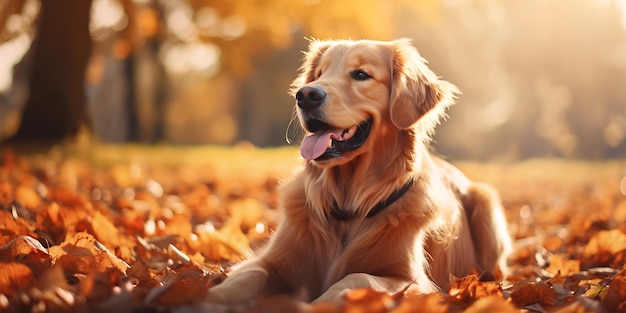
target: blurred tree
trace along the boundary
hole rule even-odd
[[[386,40],[393,39],[397,12],[406,11],[414,12],[421,19],[429,23],[435,23],[442,6],[442,0],[394,0],[390,1],[370,0],[347,0],[343,1],[325,0],[264,0],[244,1],[188,0],[198,24],[196,31],[188,32],[201,40],[214,42],[219,45],[223,52],[225,69],[238,75],[247,76],[254,67],[255,61],[269,56],[275,51],[291,47],[296,34],[326,39],[371,39]]]
[[[92,12],[90,30],[94,43],[94,51],[88,67],[87,77],[88,101],[88,111],[93,118],[93,130],[100,139],[109,142],[122,142],[133,141],[152,142],[163,139],[164,111],[163,103],[168,87],[166,83],[167,76],[159,56],[163,41],[166,36],[164,29],[165,23],[162,13],[164,1],[146,1],[141,3],[129,0],[97,0],[92,2]]]
[[[303,37],[369,39],[413,38],[417,47],[437,73],[459,86],[464,94],[450,112],[452,119],[437,130],[439,152],[469,158],[485,158],[497,155],[516,157],[546,155],[596,157],[623,155],[626,150],[626,94],[621,86],[626,76],[626,37],[623,1],[578,0],[574,6],[567,0],[544,1],[486,0],[464,1],[423,0],[235,0],[0,0],[0,25],[8,24],[24,3],[43,2],[37,38],[30,51],[31,66],[21,66],[30,72],[30,97],[17,138],[61,138],[75,134],[81,125],[88,125],[105,141],[160,141],[191,144],[206,143],[228,144],[245,139],[262,146],[282,144],[293,101],[285,94],[290,81],[295,76],[301,55],[307,44]],[[15,35],[0,28],[0,45]],[[85,88],[82,72],[89,57]],[[93,54],[89,55],[89,35],[93,41]],[[301,136],[288,134],[295,142]],[[83,88],[87,90],[87,100],[82,94]]]
[[[130,140],[151,141],[163,139],[189,143],[206,142],[206,138],[215,143],[231,143],[236,140],[250,140],[259,145],[284,144],[283,133],[289,117],[289,102],[285,96],[289,83],[294,76],[301,56],[299,50],[306,49],[306,41],[301,37],[392,39],[394,11],[409,9],[431,19],[436,16],[440,0],[409,1],[399,0],[384,2],[373,0],[323,1],[263,0],[247,1],[177,0],[164,1],[94,0],[93,6],[121,4],[127,22],[121,30],[118,26],[119,22],[110,22],[112,31],[92,30],[96,45],[95,54],[103,54],[102,79],[94,79],[95,94],[90,103],[91,114],[99,118],[94,120],[94,129],[105,141],[121,141]],[[237,99],[227,99],[220,89],[212,98],[220,100],[194,98],[192,103],[180,100],[186,90],[195,90],[194,83],[212,81],[236,86]],[[208,126],[229,119],[236,120],[232,136],[223,136],[222,132],[206,137],[200,134],[212,132]],[[131,87],[125,100],[120,99],[120,80],[126,80]],[[121,67],[120,62],[125,62],[127,71],[123,78],[110,72]],[[92,21],[99,18],[99,10],[93,10]],[[208,107],[216,105],[227,108],[216,110]],[[264,79],[270,76],[282,85]],[[171,130],[184,124],[185,130]],[[121,104],[127,105],[126,111],[119,108]]]
[[[23,111],[20,126],[12,141],[38,140],[48,140],[57,141],[77,134],[80,128],[90,124],[85,109],[84,76],[87,62],[90,55],[91,40],[89,33],[89,16],[91,4],[91,0],[41,0],[41,13],[37,28],[37,35],[31,48],[32,60],[32,68],[29,98]]]
[[[250,1],[184,0],[163,1],[159,0],[140,1],[124,0],[99,1],[86,0],[40,0],[41,8],[36,37],[31,47],[29,97],[22,111],[20,127],[11,140],[58,140],[75,135],[83,126],[118,141],[134,140],[149,141],[159,140],[163,136],[166,106],[173,85],[179,89],[186,78],[166,71],[168,49],[186,51],[187,55],[179,53],[173,62],[202,63],[208,58],[207,51],[216,50],[217,71],[211,68],[212,76],[225,72],[235,84],[247,90],[255,89],[246,78],[260,76],[256,64],[269,60],[277,51],[291,47],[294,34],[307,35],[324,38],[358,38],[387,39],[392,37],[394,9],[406,7],[433,17],[440,0],[426,0],[422,1],[398,0],[387,2],[371,0],[325,1],[260,0]],[[105,19],[115,14],[110,9],[120,5],[125,16],[109,26],[108,35],[95,34],[89,19],[100,14]],[[257,103],[262,97],[247,97],[228,114],[242,121],[250,120],[249,112],[259,112],[258,108],[268,103]],[[91,94],[91,106],[87,106],[84,91],[87,64],[98,66],[97,74],[87,76],[87,86],[94,81],[103,86]],[[0,14],[0,25],[5,25],[9,16],[23,6],[25,0],[9,1]],[[292,77],[298,61],[293,57],[293,64],[278,70],[286,74],[282,77]],[[190,47],[198,47],[195,58],[189,56]],[[259,124],[272,128],[270,120],[259,120]],[[92,37],[96,44],[95,54],[91,56]],[[258,129],[245,129],[245,134],[255,134]],[[96,11],[91,5],[97,3],[103,5]],[[266,111],[272,111],[276,104],[270,104]],[[88,112],[99,120],[91,121]],[[266,113],[262,118],[271,119]],[[204,51],[199,57],[197,51]]]

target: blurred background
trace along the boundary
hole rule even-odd
[[[391,40],[400,37],[412,38],[434,72],[457,85],[464,93],[449,113],[450,119],[439,126],[434,144],[438,152],[454,159],[511,160],[546,156],[591,159],[626,157],[626,0],[611,0],[235,0],[0,0],[0,141],[62,140],[89,129],[102,142],[121,143],[135,142],[186,145],[212,144],[227,145],[248,142],[260,147],[298,144],[301,135],[291,121],[294,100],[286,93],[307,47],[306,37]]]

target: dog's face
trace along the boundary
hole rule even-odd
[[[415,48],[406,39],[388,42],[372,41],[349,41],[312,41],[299,75],[292,85],[297,104],[297,114],[302,127],[308,132],[301,144],[301,155],[319,166],[330,166],[343,164],[349,162],[358,156],[374,149],[377,141],[383,140],[384,136],[414,128],[421,123],[420,131],[427,137],[446,107],[452,103],[457,90],[452,84],[439,80],[427,66]]]

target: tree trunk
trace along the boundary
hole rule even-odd
[[[33,53],[33,64],[30,82],[30,95],[22,114],[21,123],[17,133],[11,140],[16,141],[59,141],[76,135],[82,126],[89,127],[90,125],[87,115],[85,89],[85,72],[91,49],[91,40],[89,30],[89,23],[91,0],[41,0],[41,13],[36,38],[31,48]]]

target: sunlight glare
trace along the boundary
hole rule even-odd
[[[217,65],[219,63],[220,55],[220,50],[218,46],[214,44],[210,43],[196,43],[188,46],[187,50],[188,60],[189,65],[195,70],[208,76],[212,76],[218,72]]]
[[[266,228],[264,224],[262,222],[258,222],[255,226],[255,229],[256,233],[261,234],[263,234],[264,233]]]
[[[108,28],[118,31],[123,29],[128,25],[128,20],[125,14],[122,6],[118,1],[110,0],[94,0],[91,7],[90,30],[94,37],[100,37]]]
[[[527,205],[523,205],[520,209],[519,211],[519,215],[521,220],[526,221],[532,219],[532,211],[531,207]]]
[[[211,234],[215,232],[216,230],[215,226],[214,225],[211,221],[208,221],[207,223],[201,224],[195,226],[196,232],[203,233],[207,233]]]
[[[152,179],[148,179],[146,182],[146,189],[152,194],[156,197],[159,198],[163,196],[164,192],[163,187],[156,181]]]
[[[622,24],[626,29],[626,0],[596,0],[596,1],[599,5],[608,6],[610,5],[617,9],[621,14],[622,18]]]
[[[199,28],[202,34],[206,36],[214,36],[218,33],[216,31],[220,22],[220,17],[216,10],[210,7],[203,7],[197,11],[195,16],[196,24]]]
[[[611,119],[605,127],[603,131],[604,140],[606,144],[612,147],[618,147],[623,141],[626,137],[626,119],[622,117],[611,117]]]
[[[32,39],[28,34],[24,33],[11,40],[6,42],[0,46],[0,93],[8,91],[12,84],[13,67],[20,61],[29,48]]]
[[[192,20],[192,13],[191,8],[185,5],[180,5],[173,8],[167,13],[166,20],[166,24],[169,31],[175,36],[182,40],[187,41],[191,41],[196,38],[197,34],[197,30]]]
[[[167,71],[173,74],[178,74],[182,73],[186,71],[187,62],[184,58],[184,50],[182,45],[165,45],[162,50],[162,60],[164,64]]]
[[[226,40],[233,40],[238,38],[244,35],[247,28],[245,20],[239,16],[233,15],[224,19],[221,24],[222,27],[221,32],[221,37]]]
[[[164,48],[163,57],[163,61],[168,72],[175,74],[182,74],[189,71],[194,71],[206,77],[212,77],[218,73],[220,60],[220,50],[217,45],[210,43],[206,43],[194,42],[194,43],[179,45],[172,45]]]
[[[145,222],[144,227],[144,234],[147,235],[151,235],[155,234],[156,230],[156,223],[154,219],[149,219]]]
[[[626,0],[615,0],[616,6],[622,15],[622,24],[626,29]]]

